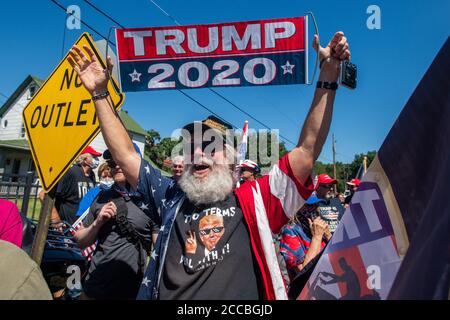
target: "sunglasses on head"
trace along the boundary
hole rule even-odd
[[[200,235],[205,236],[205,235],[209,235],[212,230],[215,234],[221,233],[220,232],[225,228],[223,227],[212,227],[214,228],[210,228],[199,230]]]

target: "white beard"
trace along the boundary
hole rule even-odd
[[[234,183],[232,173],[227,165],[222,165],[216,164],[211,167],[212,169],[209,173],[206,179],[203,180],[197,179],[193,173],[193,166],[186,166],[184,173],[178,182],[181,188],[186,194],[187,198],[195,205],[206,204],[210,204],[225,200],[228,195],[232,192]]]

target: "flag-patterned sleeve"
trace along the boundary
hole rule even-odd
[[[143,200],[143,205],[148,206],[149,212],[157,212],[159,216],[161,213],[161,209],[164,205],[165,200],[167,191],[173,182],[173,180],[166,177],[162,175],[160,170],[156,169],[145,160],[142,158],[141,163],[138,185],[137,190],[141,196]]]
[[[281,235],[280,248],[280,252],[284,259],[286,263],[286,267],[291,274],[293,269],[304,261],[305,256],[307,251],[308,245],[305,241],[301,236],[301,232],[299,232],[299,226],[295,224],[290,224],[285,226],[282,230]]]
[[[286,154],[273,167],[268,175],[264,176],[258,180],[261,190],[270,227],[273,233],[277,234],[280,230],[289,220],[303,205],[313,191],[313,183],[311,177],[303,184],[297,179],[293,172],[289,162],[288,154]]]

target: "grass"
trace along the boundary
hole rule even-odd
[[[27,217],[30,219],[34,220],[38,220],[41,210],[42,205],[40,200],[36,197],[30,197],[29,200],[28,204]],[[23,197],[19,197],[19,198],[6,199],[8,200],[15,203],[20,211],[22,210],[23,201]]]

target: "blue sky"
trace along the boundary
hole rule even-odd
[[[411,1],[391,0],[298,1],[286,0],[209,1],[203,0],[156,0],[156,2],[182,24],[194,24],[265,19],[300,16],[309,11],[314,12],[319,26],[322,44],[326,43],[336,30],[344,31],[349,40],[352,53],[352,60],[359,68],[358,87],[355,91],[339,88],[330,135],[319,160],[330,162],[332,157],[331,146],[331,133],[335,133],[337,141],[337,161],[350,162],[354,154],[378,149],[401,110],[449,34],[450,26],[450,0]],[[0,93],[9,96],[29,73],[45,80],[61,58],[65,17],[64,12],[48,0],[28,1],[5,1],[0,12],[0,37],[3,43],[0,52]],[[314,90],[312,86],[293,85],[215,89],[227,98],[291,140],[297,141],[301,126],[309,108]],[[209,116],[208,112],[176,91],[127,93],[123,108],[145,129],[155,128],[164,136],[169,136],[173,130],[193,120],[199,120]],[[174,22],[160,11],[148,0],[108,1],[90,0],[126,27],[172,26]],[[207,89],[196,89],[185,91],[234,125],[241,126],[247,117]],[[81,19],[106,35],[112,23],[80,0],[58,0],[65,7],[75,3],[81,7]],[[381,30],[369,30],[366,26],[367,15],[366,10],[371,3],[381,7]],[[66,31],[65,50],[87,29]],[[249,119],[251,128],[260,129],[260,125]],[[0,104],[6,99],[0,95]],[[311,51],[310,60],[315,58]]]

